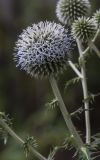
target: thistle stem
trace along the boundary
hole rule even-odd
[[[83,50],[83,47],[80,41],[78,40],[77,39],[77,43],[79,51],[81,63],[80,65],[81,67],[81,72],[83,76],[83,79],[81,79],[83,91],[84,101],[85,113],[85,117],[86,131],[86,143],[89,144],[90,144],[91,140],[91,135],[90,120],[90,116],[89,105],[88,96],[89,98],[87,84],[86,75],[86,71],[85,62],[82,50]]]
[[[92,39],[93,44],[96,40],[100,32],[100,29],[98,29],[93,40]],[[83,53],[83,55],[87,54],[90,48],[89,46],[88,46]]]
[[[64,103],[62,97],[58,88],[57,83],[54,77],[50,77],[50,80],[49,78],[51,86],[55,96],[58,100],[59,102],[59,107],[64,119],[67,126],[72,136],[73,135],[74,136],[76,143],[79,149],[81,149],[84,145],[82,139],[81,140],[80,136],[76,130],[76,128],[74,126],[69,113],[68,112]]]
[[[91,40],[89,43],[89,47],[93,50],[94,50],[98,57],[100,58],[100,52],[93,42]]]
[[[73,70],[78,76],[78,77],[82,79],[84,77],[82,75],[73,63],[72,61],[68,61],[68,62],[70,66]]]
[[[25,143],[13,130],[6,124],[4,120],[0,118],[0,125],[8,132],[10,136],[14,138],[17,142],[23,145]],[[38,152],[38,151],[33,148],[34,147],[29,146],[31,152],[40,160],[48,160],[43,156]]]

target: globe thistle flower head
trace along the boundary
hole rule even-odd
[[[21,69],[26,71],[30,75],[38,78],[47,77],[51,75],[56,75],[60,72],[62,72],[66,65],[70,54],[72,51],[74,45],[74,41],[73,38],[67,29],[63,29],[65,28],[61,25],[53,22],[49,22],[45,21],[47,22],[39,22],[38,24],[34,24],[30,27],[23,31],[18,40],[16,44],[14,56],[14,60],[17,62],[17,67],[18,65]]]
[[[97,13],[94,13],[93,19],[94,19],[97,25],[97,28],[100,28],[100,9],[95,12]]]
[[[94,20],[89,18],[83,17],[80,18],[79,17],[77,21],[76,19],[72,26],[72,33],[77,40],[78,38],[81,42],[86,43],[93,38],[95,34],[97,29],[96,30],[96,25]]]
[[[90,4],[88,0],[59,0],[57,4],[56,11],[57,16],[60,21],[61,22],[66,25],[67,23],[67,25],[71,25],[74,21],[75,20],[79,17],[86,16],[88,13],[90,9]]]

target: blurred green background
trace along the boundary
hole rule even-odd
[[[53,94],[48,80],[37,80],[29,76],[24,72],[19,70],[13,60],[13,55],[15,43],[19,34],[23,31],[21,30],[34,23],[36,23],[40,21],[47,20],[59,22],[58,21],[55,14],[56,0],[0,0],[0,111],[4,112],[10,115],[13,119],[13,127],[16,132],[23,138],[28,135],[33,136],[37,139],[38,145],[38,149],[44,156],[48,155],[50,150],[52,150],[53,146],[62,144],[63,141],[66,136],[66,127],[61,114],[58,108],[52,110],[48,110],[45,104],[53,99]],[[68,70],[59,78],[58,83],[65,102],[68,107],[69,112],[73,112],[82,105],[82,91],[81,84],[79,83],[69,88],[64,93],[64,87],[67,81],[74,77],[75,75],[69,67]],[[100,60],[93,51],[90,57],[88,57],[87,67],[88,87],[90,92],[94,94],[100,92]],[[2,140],[0,140],[0,160],[22,160],[26,159],[25,155],[21,146],[14,140],[10,137],[8,141],[7,145],[4,145]],[[100,132],[100,98],[99,96],[95,98],[95,102],[91,106],[91,114],[92,134]],[[78,129],[84,134],[85,133],[84,114],[80,115],[80,120],[73,118],[73,120]],[[58,160],[72,159],[72,153],[67,151],[62,150],[57,153],[56,158]],[[92,6],[91,14],[100,7],[100,0],[91,0]],[[96,42],[99,49],[100,40],[99,36]],[[33,155],[27,158],[31,160],[36,159]],[[77,49],[74,54],[74,57],[77,57]]]

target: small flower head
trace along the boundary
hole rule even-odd
[[[57,16],[61,23],[62,22],[64,24],[71,25],[74,21],[75,20],[79,17],[86,16],[90,9],[90,4],[88,0],[59,0],[57,4],[56,11]]]
[[[97,13],[94,13],[93,19],[94,19],[97,25],[97,28],[100,28],[100,9],[95,12]]]
[[[72,26],[72,32],[75,38],[80,40],[85,43],[86,43],[93,38],[96,32],[96,26],[94,20],[89,18],[81,17],[82,18],[77,18],[79,19],[75,21]]]
[[[51,75],[55,75],[60,72],[64,69],[67,63],[68,58],[72,50],[74,45],[74,41],[71,35],[67,29],[64,29],[64,27],[62,25],[45,21],[47,22],[41,22],[37,24],[34,24],[30,27],[29,27],[25,30],[23,32],[19,37],[19,38],[16,44],[14,56],[15,61],[17,61],[17,66],[18,66],[23,70],[24,70],[29,74],[32,76],[39,78],[46,77]]]

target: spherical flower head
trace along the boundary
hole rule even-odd
[[[95,12],[97,13],[94,13],[93,19],[94,19],[97,25],[97,28],[100,28],[100,9]]]
[[[92,40],[95,34],[97,29],[96,30],[96,25],[93,19],[88,18],[84,17],[80,17],[82,18],[77,18],[79,19],[75,21],[72,26],[72,32],[75,38],[80,40],[81,42],[86,43],[91,40]]]
[[[60,21],[61,22],[66,25],[67,23],[67,25],[71,25],[74,21],[75,20],[79,17],[86,16],[88,13],[90,9],[90,4],[88,0],[59,0],[57,4],[56,11],[57,16]]]
[[[49,22],[45,21],[47,22],[39,22],[38,24],[34,24],[30,27],[23,31],[21,35],[20,35],[16,44],[14,56],[14,60],[17,62],[17,66],[18,66],[23,70],[24,70],[29,74],[32,76],[39,78],[46,77],[53,75],[54,76],[63,71],[64,68],[66,68],[67,62],[70,55],[73,49],[73,47],[75,43],[73,38],[67,29],[63,29],[65,28],[61,25],[53,22]]]

